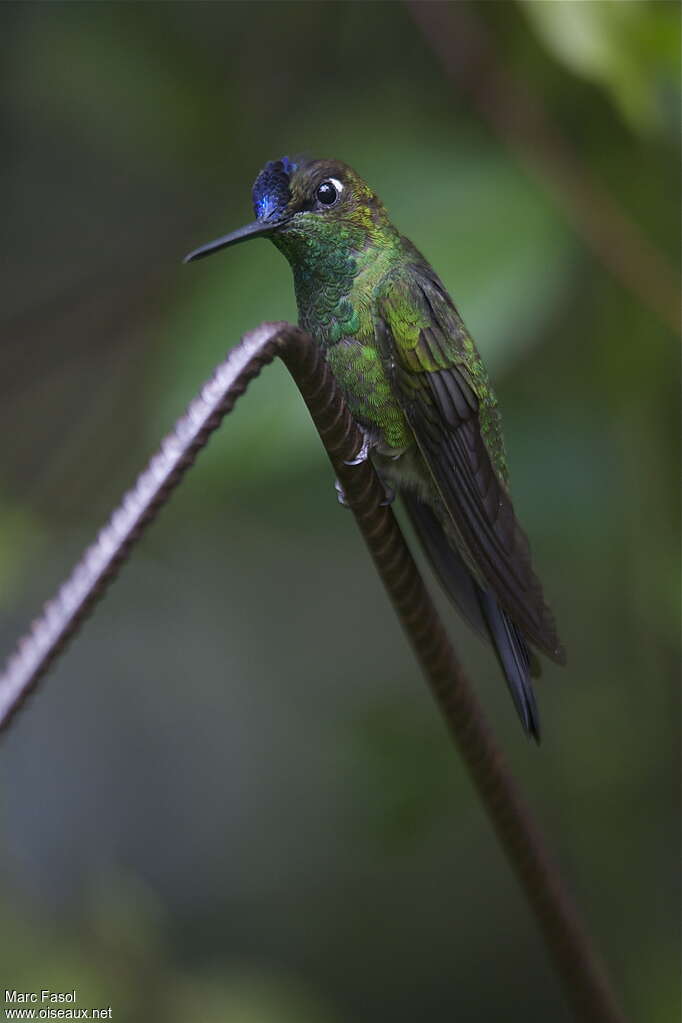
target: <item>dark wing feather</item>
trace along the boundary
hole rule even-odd
[[[532,568],[528,541],[516,519],[507,487],[494,401],[488,393],[486,408],[476,395],[488,387],[484,369],[445,290],[431,271],[415,265],[388,282],[379,301],[380,312],[376,324],[377,340],[391,374],[392,383],[449,516],[461,554],[484,591],[490,590],[499,604],[528,639],[551,658],[561,663],[563,654],[551,613],[545,603],[541,585]],[[496,466],[483,434],[484,428],[490,445],[500,444]]]

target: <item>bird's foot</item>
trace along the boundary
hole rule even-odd
[[[370,458],[371,442],[369,433],[365,433],[363,429],[363,442],[361,447],[357,453],[351,460],[345,460],[344,464],[350,467],[358,466],[366,462]],[[381,480],[384,490],[385,495],[384,499],[381,503],[381,507],[390,505],[394,500],[396,495],[394,489],[387,484],[384,480]],[[345,507],[350,507],[343,487],[338,478],[335,482],[335,487],[339,503]]]
[[[354,458],[345,461],[345,464],[349,466],[356,466],[361,464],[367,460],[369,456],[370,442],[368,435],[364,433],[364,437],[362,446]]]
[[[396,493],[394,489],[387,484],[383,482],[384,490],[384,500],[379,503],[381,507],[390,506],[395,499]],[[337,478],[334,483],[339,504],[346,508],[349,508],[349,503],[346,496],[344,488]]]

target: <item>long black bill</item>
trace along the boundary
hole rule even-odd
[[[183,263],[187,263],[201,259],[219,250],[251,238],[271,234],[279,225],[280,221],[271,222],[256,221],[231,233],[197,248],[184,257]]]

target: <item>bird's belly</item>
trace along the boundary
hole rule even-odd
[[[432,478],[416,444],[400,452],[386,453],[380,449],[372,451],[371,458],[375,469],[386,486],[397,493],[411,492],[426,503],[432,505],[438,500]]]
[[[388,455],[401,453],[414,444],[414,437],[391,387],[388,377],[376,347],[362,342],[354,338],[345,338],[326,349],[326,358],[354,417],[370,434],[374,446]]]

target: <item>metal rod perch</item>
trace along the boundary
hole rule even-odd
[[[607,978],[533,820],[490,733],[477,698],[459,662],[390,507],[384,506],[384,490],[368,460],[352,467],[347,464],[359,452],[364,438],[349,412],[319,346],[304,331],[285,323],[265,323],[246,335],[203,388],[71,574],[9,658],[0,679],[0,728],[5,726],[111,582],[124,559],[252,379],[277,356],[284,361],[299,388],[341,484],[371,556],[497,834],[500,843],[529,901],[577,1018],[584,1023],[616,1023],[623,1020]]]

